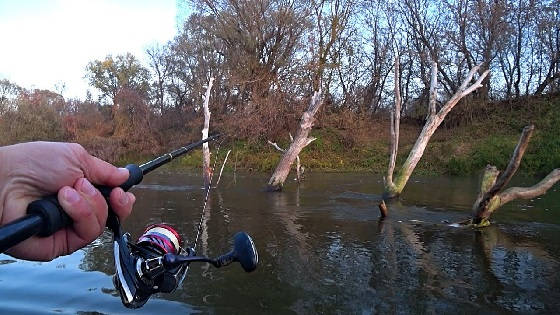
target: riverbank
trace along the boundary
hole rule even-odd
[[[418,174],[439,174],[462,175],[475,174],[484,168],[488,163],[503,169],[507,164],[523,127],[531,123],[535,125],[536,129],[520,168],[520,173],[531,175],[539,175],[547,173],[560,166],[560,98],[537,98],[489,104],[472,123],[450,128],[442,126],[436,131],[415,171]],[[369,171],[382,175],[387,168],[389,140],[387,120],[379,120],[368,123],[360,123],[352,130],[335,128],[319,124],[312,132],[312,136],[318,138],[301,152],[301,160],[307,171],[341,172],[354,171]],[[267,172],[273,170],[282,154],[264,140],[255,142],[239,141],[225,145],[220,150],[220,163],[228,149],[232,149],[225,170],[241,169]],[[404,121],[401,125],[401,136],[397,166],[405,160],[421,128],[418,124]],[[200,150],[181,159],[172,166],[176,168],[194,168],[200,166],[201,156]],[[287,148],[289,143],[286,135],[285,139],[269,139],[278,142],[280,147]]]
[[[542,97],[492,103],[480,109],[470,123],[464,123],[454,127],[440,126],[429,143],[424,154],[415,171],[419,175],[467,175],[479,173],[488,163],[494,165],[501,169],[505,168],[524,126],[535,124],[535,131],[521,165],[519,172],[526,175],[543,175],[560,166],[560,98]],[[382,116],[371,119],[361,119],[344,123],[333,123],[333,115],[320,117],[316,127],[312,130],[311,135],[318,138],[302,151],[300,156],[302,165],[309,171],[334,172],[354,172],[366,171],[384,175],[388,162],[389,132],[389,121]],[[272,172],[282,155],[264,139],[256,141],[236,141],[225,143],[220,148],[218,164],[215,168],[220,168],[224,157],[228,150],[232,150],[225,167],[226,171],[240,170]],[[423,126],[415,122],[404,120],[401,124],[401,133],[397,168],[406,158]],[[201,167],[201,150],[196,151],[171,163],[173,169],[189,169]],[[152,156],[135,157],[123,156],[117,164],[126,164],[132,160],[143,161]],[[268,139],[287,149],[289,143],[288,134],[282,139]]]

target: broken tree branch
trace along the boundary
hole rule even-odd
[[[560,168],[554,170],[550,173],[542,180],[538,183],[533,186],[525,188],[519,187],[512,187],[506,190],[500,194],[500,199],[502,205],[515,199],[530,199],[541,195],[545,193],[549,189],[557,182],[560,181]]]
[[[296,157],[296,180],[299,182],[297,183],[301,182],[302,176],[303,175],[299,154]],[[269,140],[268,141],[269,145],[270,144],[279,151],[283,153],[287,152],[286,151],[278,146],[278,144]],[[305,147],[306,146],[313,141],[317,139],[313,137],[309,137],[308,140],[304,146]],[[294,141],[293,137],[290,132],[289,134],[290,140],[292,143]]]
[[[216,188],[218,185],[220,181],[222,174],[223,171],[229,155],[231,151],[232,150],[228,150],[227,154],[226,155],[220,171],[219,176],[217,180],[216,184],[214,188]]]
[[[278,143],[272,142],[269,140],[268,141],[269,145],[270,144],[278,150],[283,153],[285,152],[285,150],[281,148],[276,144]]]
[[[296,157],[296,179],[298,182],[299,184],[301,181],[301,166],[299,154]],[[293,136],[289,132],[290,141],[293,142]],[[316,139],[311,137],[311,138],[308,139],[312,139],[309,143],[304,146],[306,146],[314,140]]]
[[[523,156],[526,150],[533,132],[534,130],[534,125],[529,125],[524,128],[520,137],[518,143],[515,148],[512,156],[505,171],[501,173],[492,187],[488,190],[487,195],[494,195],[498,192],[502,190],[509,182],[519,167]]]

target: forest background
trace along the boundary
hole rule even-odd
[[[203,121],[203,97],[210,78],[215,78],[210,98],[210,132],[226,134],[224,145],[233,149],[229,166],[264,172],[273,169],[281,155],[266,140],[286,147],[313,92],[321,88],[324,103],[311,134],[318,139],[301,152],[302,163],[307,170],[342,171],[370,170],[381,174],[387,168],[389,152],[389,116],[394,100],[394,58],[398,54],[400,60],[401,128],[400,152],[408,152],[425,122],[428,111],[431,63],[438,63],[438,106],[442,106],[457,89],[470,69],[482,62],[481,72],[490,69],[490,74],[483,82],[483,87],[461,100],[436,132],[417,168],[418,173],[461,175],[479,172],[488,163],[504,168],[524,125],[535,124],[536,132],[519,171],[529,174],[545,174],[560,164],[560,0],[376,0],[196,0],[188,2],[191,12],[178,35],[166,45],[152,47],[146,51],[149,63],[144,65],[132,54],[112,56],[90,62],[83,73],[100,97],[89,96],[84,99],[64,99],[59,92],[20,87],[16,82],[0,79],[0,145],[37,140],[78,142],[95,155],[119,165],[142,160],[200,138]],[[200,167],[200,152],[181,159],[176,167]]]

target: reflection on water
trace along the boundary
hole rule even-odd
[[[414,178],[400,200],[388,202],[390,218],[380,221],[376,205],[382,188],[382,179],[359,174],[309,174],[300,187],[290,183],[283,193],[266,193],[261,190],[267,178],[262,175],[238,174],[236,179],[224,175],[219,187],[211,192],[198,250],[210,256],[220,255],[231,247],[230,238],[241,229],[252,235],[259,251],[260,265],[254,273],[246,274],[238,265],[216,270],[205,265],[192,265],[183,287],[171,294],[157,296],[135,313],[262,313],[423,313],[480,312],[557,313],[560,308],[560,277],[558,273],[560,260],[560,192],[552,190],[540,199],[512,203],[495,213],[493,226],[479,230],[451,227],[443,223],[459,221],[468,216],[477,188],[477,178]],[[24,262],[0,255],[0,308],[2,312],[40,313],[51,312],[73,313],[80,312],[127,313],[112,285],[113,263],[109,233],[104,233],[96,242],[72,255],[47,263]],[[169,222],[184,236],[187,245],[192,246],[200,218],[204,196],[198,174],[157,174],[146,177],[142,186],[135,189],[138,204],[124,227],[136,238],[150,223]],[[517,179],[517,183],[532,182],[528,179]]]

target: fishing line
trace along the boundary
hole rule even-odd
[[[199,237],[202,229],[202,225],[204,220],[204,216],[209,196],[209,192],[212,186],[213,174],[213,170],[210,177],[210,183],[206,189],[204,201],[200,220],[198,225],[196,238],[192,248],[186,252],[191,255],[196,255],[196,249]],[[179,286],[181,286],[187,274],[189,269],[189,265],[187,265],[179,281]],[[216,155],[213,167],[214,170],[215,168],[218,157],[220,148],[223,140],[218,143]]]
[[[196,249],[201,231],[202,231],[202,225],[204,220],[204,216],[207,205],[207,204],[209,197],[209,192],[212,186],[212,182],[214,173],[214,171],[212,171],[210,177],[210,181],[208,186],[206,190],[203,207],[200,220],[198,226],[197,233],[194,244],[192,249],[196,254]],[[220,147],[222,142],[219,142],[217,147],[215,161],[212,169],[215,170],[215,167],[218,159]]]

